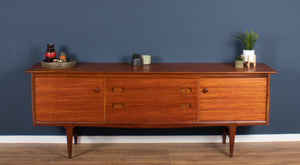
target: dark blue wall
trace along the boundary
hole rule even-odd
[[[0,7],[0,112],[0,135],[29,135],[52,134],[64,134],[63,129],[54,127],[32,127],[30,75],[24,73],[31,65],[42,60],[48,42],[55,43],[57,52],[63,50],[81,62],[128,62],[133,52],[153,55],[153,62],[231,62],[243,50],[235,40],[236,33],[252,29],[260,35],[255,47],[258,62],[264,62],[278,71],[276,75],[271,76],[270,126],[259,126],[240,128],[239,134],[286,133],[298,133],[300,125],[300,71],[298,62],[300,61],[299,47],[300,39],[300,9],[299,11],[300,1],[295,0],[176,0],[39,0],[0,0]],[[218,134],[218,129],[195,128],[181,129],[116,129],[86,128],[81,130],[89,135],[94,131],[105,134],[180,134]]]

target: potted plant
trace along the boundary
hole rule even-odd
[[[254,60],[255,51],[254,50],[254,46],[258,38],[258,34],[254,33],[251,29],[249,33],[247,30],[244,34],[242,33],[238,33],[238,38],[237,36],[236,40],[239,41],[243,44],[243,52],[244,60],[245,62],[249,61],[253,62]]]
[[[238,56],[235,60],[235,68],[243,68],[244,67],[244,63],[243,56]]]

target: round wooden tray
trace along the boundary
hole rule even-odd
[[[63,62],[50,62],[42,61],[41,66],[44,68],[56,69],[71,68],[76,66],[76,60],[72,59],[67,60],[69,61]]]

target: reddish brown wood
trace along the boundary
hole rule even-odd
[[[236,130],[237,126],[236,124],[232,124],[228,126],[229,130],[230,147],[230,157],[233,157],[234,145]]]
[[[112,93],[124,93],[124,88],[122,87],[113,87],[112,89]]]
[[[107,104],[106,111],[106,118],[108,122],[126,121],[151,122],[193,121],[197,121],[197,79],[160,78],[157,78],[106,78],[106,100]],[[113,88],[123,88],[125,92],[119,93],[113,92]],[[182,88],[187,88],[191,89],[190,93],[182,93]]]
[[[238,121],[242,120],[249,121],[257,120],[259,121],[266,120],[266,105],[267,82],[267,78],[202,78],[199,80],[200,84],[200,90],[207,89],[207,92],[200,92],[199,115],[199,121]]]
[[[73,135],[73,130],[74,126],[70,124],[66,124],[68,125],[65,125],[65,127],[67,138],[67,144],[68,154],[68,158],[71,158],[72,156],[72,147],[73,141],[72,143]]]
[[[35,114],[36,114],[35,111],[36,107],[35,109],[35,99],[36,101],[35,92],[35,74],[31,74],[31,82],[32,96],[32,112],[33,126],[35,126],[36,119]]]
[[[266,98],[267,96],[266,103],[266,122],[267,124],[265,125],[269,125],[269,107],[270,93],[270,74],[268,74],[267,83],[267,91],[266,96],[267,94]]]
[[[37,63],[34,65],[25,72],[30,73],[141,73],[145,74],[160,73],[185,73],[183,74],[191,73],[212,73],[210,74],[216,73],[221,74],[219,73],[226,74],[231,73],[236,74],[240,73],[245,74],[252,74],[261,73],[259,74],[268,73],[275,73],[277,72],[265,64],[261,63],[257,64],[256,68],[252,68],[236,69],[233,63],[154,63],[150,65],[146,66],[137,66],[135,67],[127,63],[78,63],[75,68],[65,69],[50,69],[42,68],[40,63]]]
[[[100,90],[103,89],[103,78],[56,78],[36,77],[34,81],[35,85],[34,89],[35,101],[35,120],[38,121],[55,121],[53,122],[62,121],[103,121],[104,116],[103,101],[103,91]]]
[[[84,127],[105,127],[126,128],[177,128],[198,127],[216,127],[216,126],[220,127],[224,126],[228,126],[233,123],[234,123],[238,126],[247,126],[262,125],[266,125],[266,121],[233,121],[235,122],[229,121],[223,121],[219,122],[215,121],[204,122],[198,121],[200,122],[68,122],[68,124],[71,124],[77,127],[77,126]],[[65,122],[36,122],[37,127],[38,126],[63,126],[67,123]]]
[[[229,128],[229,133],[223,130],[223,143],[225,143],[227,134],[229,134],[230,144],[230,156],[233,156],[235,134],[237,126],[264,125],[268,124],[270,74],[277,72],[265,64],[257,64],[257,68],[243,69],[235,69],[232,64],[202,63],[204,64],[186,63],[152,64],[148,66],[142,66],[134,67],[129,64],[95,63],[79,63],[76,68],[66,69],[43,69],[38,62],[25,72],[32,73],[32,99],[33,121],[34,125],[47,126],[63,126],[66,130],[68,149],[68,158],[72,157],[72,140],[74,132],[74,140],[76,145],[78,135],[76,127],[111,127],[134,128],[166,128],[220,126]]]
[[[104,102],[103,106],[104,112],[104,118],[103,119],[105,123],[106,121],[106,117],[107,115],[106,110],[107,112],[106,107],[106,101],[107,103],[106,98],[106,85],[105,81],[106,83],[106,79],[103,75],[104,79],[103,77],[103,92],[104,96],[103,100]]]
[[[227,131],[225,126],[224,128],[223,126],[222,138],[223,136],[223,144],[226,144]]]

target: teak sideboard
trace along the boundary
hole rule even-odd
[[[132,128],[168,128],[191,127],[205,127],[218,126],[223,127],[223,144],[229,134],[230,148],[229,156],[233,156],[234,143],[237,126],[268,125],[269,113],[270,75],[277,72],[262,62],[257,64],[256,68],[235,69],[233,64],[219,63],[158,63],[142,66],[134,66],[124,63],[78,63],[75,68],[67,69],[48,69],[42,68],[40,62],[25,71],[32,74],[32,102],[33,126],[61,126],[65,128],[67,137],[68,157],[71,158],[72,152],[73,136],[76,145],[77,139],[76,127],[109,127]]]

